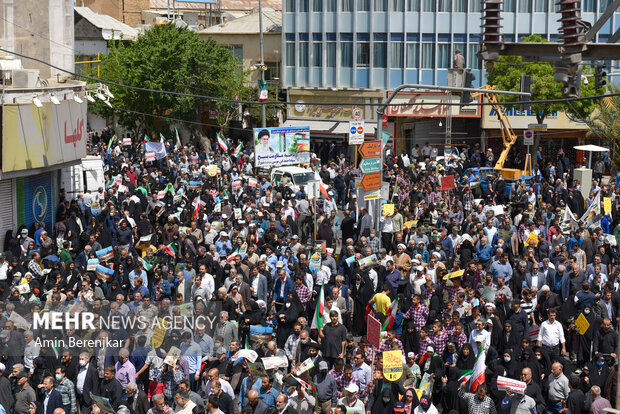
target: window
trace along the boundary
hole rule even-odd
[[[403,61],[404,47],[403,43],[397,42],[399,43],[391,43],[391,68],[403,68]]]
[[[387,0],[374,0],[374,11],[380,12],[387,11]]]
[[[309,49],[308,42],[300,42],[299,45],[299,65],[302,67],[307,67],[309,66],[309,62],[308,55]]]
[[[475,0],[470,0],[469,4],[470,12],[480,12],[481,10],[481,1]]]
[[[321,67],[322,65],[322,43],[313,43],[313,47],[312,66],[315,67]]]
[[[336,67],[336,43],[334,42],[328,42],[326,45],[326,51],[327,67]]]
[[[460,43],[454,42],[452,45],[452,55],[450,61],[450,67],[454,66],[453,65],[453,60],[455,53],[456,55],[456,50],[459,50],[464,57],[465,59],[465,66],[467,69],[467,60],[468,56],[467,49],[467,45],[464,43]]]
[[[384,68],[387,67],[387,42],[374,42],[374,57],[373,61],[374,67]]]
[[[607,8],[611,2],[611,0],[599,0],[599,13],[603,13]]]
[[[357,10],[360,11],[370,11],[370,0],[357,0]]]
[[[451,0],[439,0],[438,3],[438,11],[441,12],[451,12]]]
[[[322,12],[323,10],[323,0],[313,0],[312,2],[313,12]]]
[[[235,59],[241,62],[243,61],[243,46],[241,45],[225,45],[224,47],[230,51],[233,57],[233,59]]]
[[[265,62],[266,67],[267,65],[267,69],[265,72],[265,79],[268,80],[276,80],[280,79],[280,66],[279,62]]]
[[[504,0],[504,3],[503,8],[505,12],[515,12],[516,6],[515,2],[517,1],[515,0]]]
[[[327,11],[330,12],[336,12],[337,10],[337,0],[327,0]]]
[[[466,12],[467,10],[467,0],[453,0],[454,10],[454,12]]]
[[[419,12],[420,10],[420,0],[407,0],[407,10],[410,11]]]
[[[295,50],[295,43],[293,42],[287,42],[286,45],[286,63],[285,61],[286,66],[295,66],[295,61],[296,57]]]
[[[342,10],[344,12],[350,12],[354,11],[354,0],[341,0]]]
[[[435,44],[431,43],[422,43],[422,53],[421,68],[429,68],[431,69],[435,67]]]
[[[296,10],[296,1],[294,0],[286,0],[286,11],[289,12],[295,12]]]
[[[360,66],[369,66],[370,62],[370,43],[368,42],[362,42],[357,44],[357,65]]]
[[[299,11],[302,12],[308,12],[309,4],[309,0],[299,0]]]
[[[524,13],[531,13],[532,10],[531,5],[531,0],[519,0],[519,12]]]
[[[406,68],[419,68],[419,43],[407,43],[406,50]]]
[[[467,64],[469,68],[474,69],[480,69],[481,67],[481,62],[476,55],[477,51],[478,53],[479,46],[477,43],[473,43],[469,45],[469,50]]]
[[[423,11],[426,12],[434,12],[437,10],[435,9],[436,5],[435,0],[423,0]]]
[[[548,8],[549,4],[548,5],[548,0],[535,0],[535,12],[548,12]]]
[[[404,10],[404,0],[391,0],[391,11],[396,12],[403,12]]]
[[[351,42],[342,42],[342,40],[340,44],[341,48],[341,66],[344,67],[353,67],[353,43]]]
[[[437,44],[437,68],[450,68],[452,65],[450,51],[450,44]]]

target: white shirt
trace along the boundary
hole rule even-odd
[[[551,324],[548,320],[543,322],[540,326],[539,334],[538,339],[543,345],[552,346],[561,345],[559,344],[565,343],[564,331],[561,323],[557,320],[552,323]]]
[[[205,274],[202,278],[201,284],[201,288],[205,289],[206,293],[205,298],[211,299],[209,298],[211,298],[214,291],[215,291],[214,280],[213,276],[207,273],[205,273]]]
[[[224,392],[231,396],[231,398],[235,399],[234,392],[229,382],[220,377],[218,381],[219,381],[223,392]],[[208,381],[205,386],[205,393],[208,397],[211,393],[211,386],[210,381]]]
[[[29,370],[33,369],[33,362],[35,358],[39,356],[40,352],[40,348],[34,340],[25,345],[24,354],[24,366]]]
[[[7,261],[6,260],[1,264],[0,265],[0,280],[5,281],[3,280],[7,280],[7,276],[8,268],[9,266]]]
[[[84,383],[85,383],[85,379],[89,366],[89,364],[85,365],[87,366],[81,367],[80,367],[77,378],[76,383],[77,390],[80,395],[83,393]]]

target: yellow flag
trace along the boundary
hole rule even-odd
[[[590,324],[587,320],[583,313],[580,313],[580,314],[575,322],[575,326],[579,329],[579,334],[583,335],[586,333],[590,326]]]

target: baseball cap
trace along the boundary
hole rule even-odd
[[[329,369],[328,368],[328,365],[326,361],[320,361],[318,365],[320,371]]]
[[[359,388],[357,384],[351,383],[346,387],[344,388],[345,390],[346,391],[351,394],[359,392]]]

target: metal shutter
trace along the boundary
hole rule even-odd
[[[15,231],[14,211],[13,182],[12,178],[7,180],[0,180],[0,250],[3,251],[4,245],[5,235],[8,230],[12,230]]]

